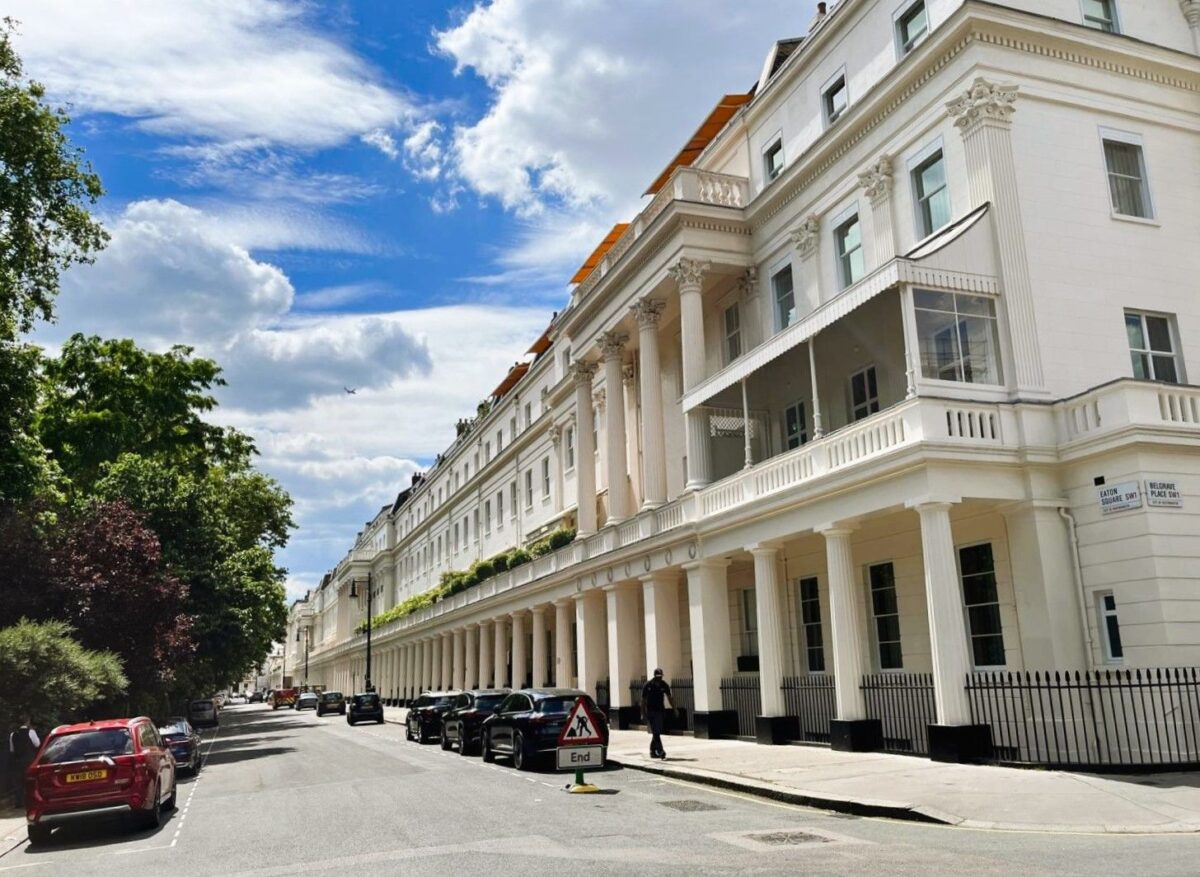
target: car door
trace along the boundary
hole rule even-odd
[[[500,733],[498,737],[493,737],[494,747],[511,752],[514,728],[523,716],[527,716],[531,708],[531,701],[525,694],[513,693],[504,702],[497,718]]]
[[[174,760],[163,746],[163,742],[154,726],[148,723],[144,723],[139,726],[138,736],[141,748],[151,769],[151,773],[157,777],[157,785],[159,800],[164,800],[171,792],[174,787]]]
[[[462,693],[457,698],[445,724],[447,731],[448,739],[454,742],[460,742],[465,735],[464,724],[466,720],[463,715],[474,707],[474,696],[470,693]]]

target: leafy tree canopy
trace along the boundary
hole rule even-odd
[[[0,727],[9,728],[28,714],[43,729],[76,717],[91,704],[114,698],[125,690],[128,684],[118,657],[113,653],[88,650],[73,638],[71,626],[61,621],[34,622],[23,620],[14,625],[0,630]]]
[[[36,319],[52,320],[61,272],[74,263],[88,262],[107,243],[108,235],[87,209],[103,194],[101,181],[63,132],[70,119],[62,109],[48,106],[42,85],[25,79],[21,60],[11,42],[16,22],[6,17],[0,27],[0,334],[9,339],[16,332],[28,331]]]
[[[47,359],[44,366],[44,387],[36,424],[41,440],[76,487],[88,490],[98,476],[102,465],[127,452],[158,458],[182,470],[201,473],[213,463],[247,467],[255,448],[249,438],[238,431],[217,426],[202,418],[217,405],[209,390],[223,384],[217,364],[209,359],[192,357],[192,347],[175,346],[165,353],[146,352],[131,340],[108,340],[76,334],[67,341],[58,357]]]

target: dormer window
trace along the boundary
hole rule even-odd
[[[1083,20],[1084,25],[1109,33],[1120,33],[1115,10],[1115,0],[1081,0]]]
[[[782,139],[776,139],[767,149],[764,153],[763,159],[764,163],[764,175],[767,182],[770,182],[776,179],[782,171],[784,166],[784,156],[782,143]]]
[[[848,92],[844,71],[831,80],[822,91],[822,104],[825,118],[826,126],[832,126],[845,110],[848,105]]]
[[[897,16],[895,20],[897,51],[900,57],[905,56],[921,42],[928,33],[928,17],[925,0],[916,0],[901,11]]]

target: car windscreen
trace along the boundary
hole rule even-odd
[[[561,696],[559,697],[548,697],[539,701],[537,707],[537,711],[543,714],[565,714],[569,712],[579,698],[576,696]]]
[[[165,737],[187,737],[188,733],[186,728],[178,725],[166,725],[158,728],[160,734]]]
[[[47,745],[40,762],[44,764],[56,764],[83,760],[90,757],[126,755],[133,753],[133,743],[129,730],[122,728],[110,728],[83,731],[54,738]]]
[[[323,702],[330,703],[336,702],[342,698],[341,693],[335,692],[330,693],[326,693],[322,696]]]
[[[475,704],[476,709],[485,710],[494,710],[504,699],[505,695],[490,695],[486,696],[477,696]]]
[[[456,698],[454,695],[446,695],[444,696],[439,696],[433,699],[431,704],[432,706],[445,707],[451,706]]]
[[[209,701],[198,701],[192,703],[189,707],[189,711],[194,714],[206,714],[214,712],[215,708],[213,704]]]
[[[361,706],[375,706],[378,702],[378,696],[374,694],[366,694],[364,695],[356,695],[354,699],[356,705]]]

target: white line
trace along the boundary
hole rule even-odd
[[[34,867],[42,865],[51,864],[50,862],[34,862],[24,864],[0,867],[0,871],[14,870],[20,868]]]
[[[119,851],[112,853],[115,855],[127,855],[157,850],[168,849],[174,844],[169,844],[157,846]]]

